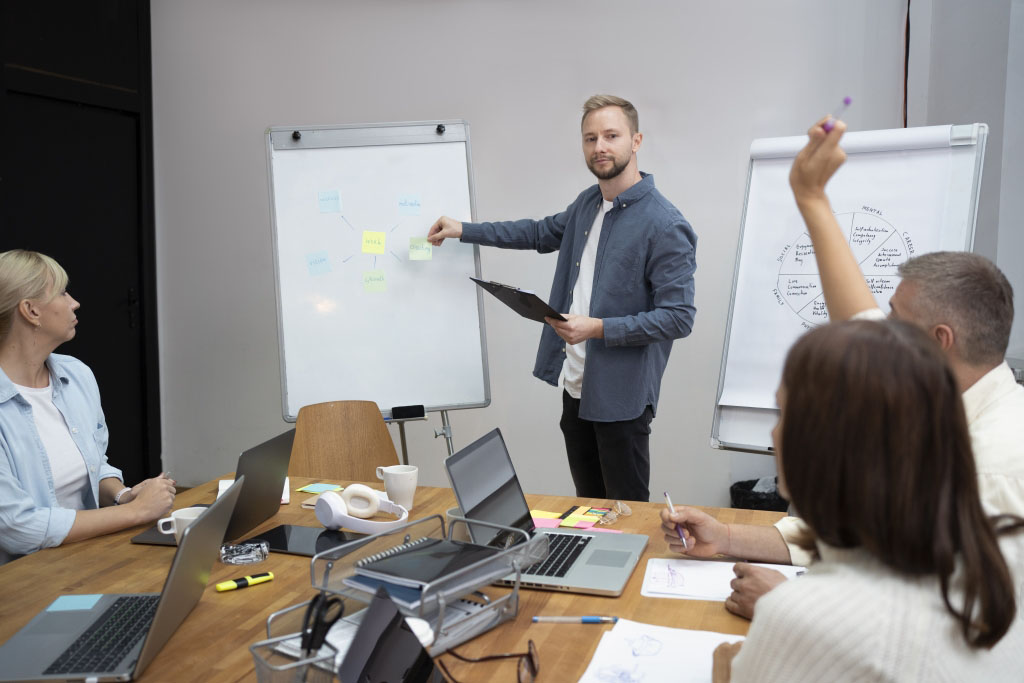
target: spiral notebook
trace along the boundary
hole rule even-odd
[[[398,585],[421,589],[430,583],[499,553],[499,549],[466,542],[428,537],[424,537],[359,560],[355,565],[356,574]]]

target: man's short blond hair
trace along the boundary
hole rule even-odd
[[[67,273],[53,258],[37,252],[18,249],[0,253],[0,342],[5,340],[10,331],[16,311],[20,302],[26,299],[38,300],[47,303],[64,290],[68,281]]]
[[[635,134],[639,131],[638,114],[636,108],[628,101],[622,98],[616,96],[599,94],[590,97],[583,105],[583,115],[581,121],[581,128],[590,113],[602,108],[612,106],[619,107],[627,117],[630,125],[630,135]]]

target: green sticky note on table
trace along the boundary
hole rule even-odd
[[[318,494],[329,491],[337,491],[342,490],[342,486],[326,483],[312,483],[297,489],[297,491]]]

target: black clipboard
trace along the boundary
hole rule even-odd
[[[523,317],[539,322],[544,323],[544,317],[550,317],[562,321],[568,320],[532,292],[496,282],[481,280],[470,276],[475,283],[493,295]]]

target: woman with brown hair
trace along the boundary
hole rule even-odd
[[[781,490],[813,532],[808,540],[822,557],[801,578],[783,583],[759,600],[746,643],[720,646],[715,655],[715,681],[832,681],[1019,680],[1024,667],[1024,626],[1017,617],[1017,581],[1011,571],[1024,563],[1019,531],[1024,520],[1006,515],[988,518],[980,502],[966,419],[955,377],[937,345],[923,331],[907,323],[891,320],[838,322],[808,332],[789,351],[777,397],[781,415],[773,433]]]

